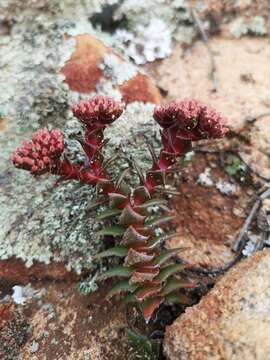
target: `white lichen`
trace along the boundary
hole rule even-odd
[[[131,64],[128,62],[121,60],[117,55],[108,53],[110,54],[105,54],[104,58],[103,56],[103,61],[99,66],[103,71],[104,76],[110,78],[114,84],[118,85],[122,85],[125,81],[127,81],[131,79],[136,75],[138,71],[135,66]]]
[[[233,21],[233,22],[230,26],[230,31],[236,38],[240,38],[240,37],[248,34],[252,35],[263,36],[267,34],[267,31],[266,22],[264,18],[260,16],[256,16],[249,20],[248,20],[242,17],[240,17]]]
[[[40,299],[45,295],[46,291],[45,289],[37,289],[37,290],[31,287],[31,284],[29,284],[25,286],[21,286],[17,285],[13,286],[13,292],[12,296],[11,296],[15,304],[20,305],[25,305],[27,301],[29,301],[34,298],[36,299]]]
[[[157,59],[161,59],[165,58],[171,54],[171,35],[167,25],[163,20],[156,18],[152,18],[147,26],[145,26],[138,24],[135,28],[133,32],[121,29],[117,30],[114,37],[118,41],[125,45],[125,54],[129,57],[133,59],[136,64],[144,64],[148,62],[152,62]]]
[[[207,167],[206,167],[203,173],[199,174],[197,181],[197,183],[203,186],[208,187],[214,186],[214,182],[212,178],[211,177],[211,169]]]
[[[244,248],[242,251],[242,254],[247,257],[251,256],[255,251],[256,249],[257,244],[259,240],[259,236],[256,234],[249,234],[248,237],[249,239]]]
[[[116,10],[113,16],[115,20],[120,20],[125,19],[128,23],[128,30],[132,32],[136,32],[135,30],[138,25],[139,24],[146,28],[150,25],[152,19],[160,19],[166,26],[172,37],[176,38],[180,36],[184,33],[183,29],[189,29],[190,31],[185,32],[186,37],[182,40],[189,44],[196,35],[196,30],[193,24],[193,19],[189,10],[189,6],[187,0],[171,0],[169,6],[167,0],[137,0],[135,4],[133,0],[124,0]],[[156,39],[156,34],[152,33],[152,37]]]
[[[227,195],[232,195],[236,193],[237,189],[236,185],[225,181],[221,179],[216,183],[216,187],[222,194]]]

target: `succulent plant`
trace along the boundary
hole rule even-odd
[[[115,237],[115,245],[96,256],[96,260],[114,255],[120,258],[120,264],[110,269],[99,276],[99,282],[115,276],[118,280],[108,294],[108,298],[120,293],[125,293],[124,302],[136,301],[140,304],[144,318],[148,322],[158,307],[165,301],[180,301],[184,299],[181,289],[192,288],[197,285],[192,282],[185,280],[181,273],[185,266],[176,262],[174,258],[181,249],[164,249],[162,245],[165,238],[156,235],[155,228],[161,224],[170,222],[173,217],[164,215],[157,219],[153,219],[149,210],[154,206],[160,206],[164,204],[160,190],[164,187],[167,172],[172,170],[178,159],[191,149],[192,141],[222,137],[227,133],[228,129],[224,118],[211,108],[194,100],[174,101],[166,105],[157,106],[154,111],[154,119],[161,125],[161,135],[162,147],[158,157],[149,143],[148,145],[153,162],[151,167],[144,175],[134,162],[141,183],[134,189],[130,189],[123,185],[123,173],[116,182],[112,180],[106,171],[111,159],[104,160],[102,150],[106,143],[104,139],[104,130],[116,120],[124,110],[124,104],[115,101],[111,98],[101,96],[97,96],[87,101],[82,101],[72,108],[73,113],[82,123],[85,130],[83,138],[78,138],[87,157],[83,164],[72,164],[64,154],[64,137],[60,130],[54,130],[42,129],[33,134],[32,141],[23,143],[22,147],[16,149],[11,159],[16,167],[29,171],[34,175],[38,175],[48,172],[60,176],[59,180],[76,180],[96,187],[98,196],[107,201],[108,207],[104,212],[98,215],[98,219],[114,219],[113,225],[104,228],[100,231],[101,235]]]

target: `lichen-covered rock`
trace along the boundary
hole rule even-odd
[[[233,35],[237,38],[248,34],[255,35],[264,36],[267,34],[267,30],[266,23],[264,18],[260,16],[256,16],[250,20],[245,20],[244,18],[240,17],[233,22],[230,27],[230,30]]]
[[[61,71],[65,77],[65,81],[69,86],[70,89],[81,93],[90,93],[102,87],[102,81],[108,87],[107,82],[111,83],[112,88],[119,91],[126,103],[137,101],[159,103],[161,100],[160,92],[149,77],[139,72],[135,66],[126,61],[118,55],[110,48],[106,46],[99,40],[88,34],[75,36],[76,44],[76,49],[64,66]]]
[[[83,65],[78,70],[83,72],[76,81],[80,82],[81,78],[87,78],[86,73],[82,71],[84,65],[89,62],[89,56],[93,55],[96,70],[104,75],[97,85],[97,88],[86,96],[92,96],[96,92],[122,98],[121,92],[113,87],[113,82],[126,85],[128,81],[126,67],[131,66],[134,75],[134,67],[116,55],[99,61],[104,54],[105,49],[109,49],[98,40],[90,37],[89,33],[98,34],[88,20],[89,15],[81,2],[76,3],[76,11],[79,17],[75,23],[69,2],[42,2],[38,4],[34,1],[30,0],[23,6],[15,0],[8,0],[0,4],[0,21],[6,20],[10,26],[9,31],[0,37],[0,65],[1,69],[0,86],[0,144],[1,148],[0,161],[0,199],[1,213],[0,246],[1,278],[5,277],[8,271],[8,281],[27,281],[24,275],[27,271],[19,261],[14,264],[22,276],[18,278],[18,272],[10,271],[14,258],[20,259],[30,269],[28,274],[39,279],[42,266],[38,263],[53,264],[53,268],[57,269],[57,261],[61,270],[65,268],[80,273],[85,269],[91,272],[97,268],[93,263],[93,256],[104,246],[95,232],[101,227],[89,210],[89,205],[95,196],[92,189],[75,182],[56,185],[53,177],[38,180],[30,177],[27,173],[14,168],[9,160],[10,155],[21,140],[28,137],[35,129],[46,126],[62,128],[65,132],[68,145],[77,159],[82,159],[80,147],[68,137],[79,130],[69,109],[81,96],[77,88],[72,89],[64,82],[65,76],[60,72],[69,59],[74,59],[73,55],[77,45],[76,36],[83,33],[77,39],[86,39],[88,35],[92,40],[89,53],[88,42],[81,42],[80,53],[84,53],[85,57],[79,58]],[[119,146],[121,136],[126,140],[137,135],[137,130],[142,130],[145,125],[153,136],[151,124],[151,104],[133,103],[128,106],[123,119],[128,119],[130,125],[119,127],[116,133],[113,128],[106,134],[109,138],[111,130],[114,137],[109,153],[115,151],[115,146]],[[147,76],[139,95],[144,94],[152,86],[144,100],[150,99],[149,93],[152,91],[152,97],[156,102],[160,94]],[[132,148],[131,152],[135,153],[136,141],[131,140]],[[59,272],[52,271],[49,276],[58,278]],[[59,277],[68,275],[64,271]],[[93,74],[91,66],[87,71]],[[120,166],[126,166],[125,159]],[[123,64],[115,63],[115,59]]]
[[[164,348],[167,358],[171,360],[246,360],[265,360],[269,358],[270,350],[270,344],[268,340],[270,335],[270,250],[265,250],[254,255],[247,259],[242,261],[225,275],[205,297],[201,300],[199,304],[187,309],[185,313],[166,329]]]

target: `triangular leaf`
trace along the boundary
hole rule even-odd
[[[104,235],[119,236],[123,235],[126,229],[120,226],[116,226],[105,227],[96,234],[100,235]]]
[[[154,279],[161,282],[164,281],[170,276],[186,268],[187,267],[183,264],[171,264],[173,265],[169,265],[160,270],[160,272],[156,278]]]
[[[157,295],[161,289],[160,283],[159,285],[146,285],[139,288],[135,293],[135,295],[138,301],[142,301],[149,297],[153,295]]]
[[[138,263],[147,262],[151,261],[154,257],[154,254],[146,254],[148,253],[138,251],[132,248],[130,248],[128,252],[127,256],[125,259],[125,264],[128,265],[134,265]]]
[[[130,169],[129,168],[125,168],[127,169],[124,169],[118,178],[116,182],[116,189],[119,189],[126,175],[129,173]]]
[[[144,175],[142,170],[135,159],[133,159],[132,162],[135,169],[137,173],[142,184],[144,183]]]
[[[123,236],[122,242],[125,244],[139,243],[143,243],[147,241],[148,240],[150,236],[146,236],[137,231],[132,225],[130,225],[125,232]]]
[[[138,223],[143,223],[146,217],[141,215],[133,209],[130,205],[127,205],[123,210],[119,218],[120,222],[120,224],[126,227],[133,224]]]
[[[165,241],[174,237],[178,234],[176,233],[170,233],[172,234],[167,234],[166,236],[166,234],[162,236],[152,239],[149,242],[148,248],[149,250],[152,249],[156,248],[157,246]]]
[[[112,248],[106,250],[94,256],[95,259],[100,259],[105,257],[114,256],[122,257],[126,256],[128,252],[128,248],[122,245],[117,245]]]
[[[160,305],[164,300],[164,298],[158,297],[154,298],[150,298],[145,300],[142,304],[142,310],[144,318],[147,324],[149,322],[155,311]]]
[[[175,216],[166,216],[168,217],[164,217],[156,219],[151,220],[147,222],[146,221],[146,225],[148,225],[152,227],[159,226],[164,224],[168,222],[170,222],[175,219]]]
[[[109,299],[113,296],[122,292],[132,292],[136,290],[137,286],[138,285],[132,284],[130,284],[129,280],[123,280],[119,282],[108,292],[107,297]]]
[[[162,295],[164,295],[165,296],[174,291],[183,288],[195,288],[197,285],[194,283],[190,283],[181,281],[174,277],[172,277],[168,279],[164,287],[163,286]]]
[[[119,266],[121,265],[117,266],[116,266],[101,274],[98,278],[99,281],[116,276],[123,277],[129,277],[132,273],[133,270],[130,268],[123,266]]]
[[[159,268],[154,266],[152,267],[138,269],[135,271],[133,273],[130,279],[130,282],[133,283],[140,283],[153,280],[158,274],[159,272]]]
[[[191,305],[192,305],[193,301],[189,297],[184,294],[177,292],[173,292],[169,294],[165,296],[165,298],[168,303],[173,304]]]
[[[180,248],[176,248],[164,250],[158,256],[154,258],[153,263],[156,265],[161,265],[169,259],[175,255],[180,251],[184,249],[179,247]]]
[[[113,216],[118,215],[122,212],[121,211],[120,209],[115,209],[116,208],[112,209],[107,209],[97,216],[96,215],[96,220],[100,221]]]
[[[134,302],[137,303],[138,301],[133,293],[131,293],[126,296],[125,297],[122,301],[124,304],[127,304],[132,302],[133,304]]]
[[[110,193],[108,194],[109,198],[109,204],[111,208],[117,207],[118,208],[123,208],[127,202],[128,201],[128,197],[125,195],[117,193]]]
[[[135,206],[136,206],[140,205],[144,203],[150,199],[151,199],[151,196],[148,190],[145,186],[138,186],[134,191],[133,197]]]
[[[91,211],[98,207],[99,206],[105,204],[107,201],[107,199],[101,199],[90,203],[87,207],[86,209],[87,211]]]
[[[163,205],[167,204],[167,201],[166,200],[158,199],[154,199],[147,201],[144,203],[138,206],[137,207],[137,208],[142,209],[148,209],[149,207]]]

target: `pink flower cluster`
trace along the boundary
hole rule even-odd
[[[96,96],[90,100],[85,101],[85,100],[80,101],[80,102],[72,107],[73,114],[82,122],[87,126],[104,127],[110,124],[118,118],[122,113],[124,109],[124,104],[116,101],[112,98],[104,96]]]
[[[194,100],[181,100],[177,101],[173,101],[168,104],[157,106],[154,111],[154,117],[163,129],[171,129],[170,133],[176,133],[176,137],[180,139],[194,141],[205,139],[209,139],[220,138],[226,135],[228,131],[227,122],[225,118],[210,106],[205,105],[198,101]]]
[[[23,141],[22,146],[17,148],[11,157],[13,164],[18,168],[24,169],[32,172],[32,174],[37,175],[50,171],[53,172],[56,167],[61,156],[64,150],[64,137],[61,131],[57,129],[50,131],[46,128],[36,131],[33,135],[31,141]]]
[[[158,160],[154,162],[152,168],[147,172],[146,181],[147,189],[151,192],[158,185],[162,184],[162,173],[166,172],[176,161],[177,157],[182,156],[192,149],[192,141],[214,138],[220,138],[226,135],[229,130],[226,124],[226,119],[219,114],[219,113],[209,106],[204,105],[198,101],[194,100],[176,100],[164,105],[159,105],[155,107],[154,114],[154,118],[162,128],[161,134],[163,147],[162,148]]]

